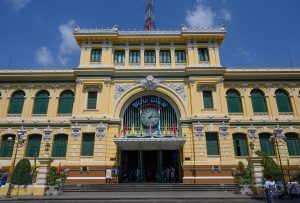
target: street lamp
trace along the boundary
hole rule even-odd
[[[275,143],[277,150],[278,157],[280,165],[282,179],[285,193],[287,194],[288,192],[287,186],[285,180],[283,169],[281,158],[278,142],[278,141],[282,141],[285,142],[286,140],[285,135],[281,132],[283,132],[283,130],[278,124],[277,126],[274,130],[274,132],[272,136],[270,137],[270,141],[273,141]]]
[[[25,132],[26,134],[25,128],[24,130],[23,125],[19,131],[18,129],[16,144],[14,159],[13,158],[12,163],[9,172],[8,177],[8,181],[9,185],[8,190],[6,196],[6,198],[10,198],[11,196],[11,192],[13,188],[12,179],[12,174],[14,170],[16,160],[17,156],[18,149],[24,146],[26,141]],[[14,144],[12,143],[13,139],[12,137],[8,137],[8,140],[9,144]]]

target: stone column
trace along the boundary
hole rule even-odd
[[[250,157],[247,159],[250,166],[250,170],[252,179],[252,183],[251,187],[254,194],[260,194],[261,188],[262,188],[263,170],[261,162],[262,162],[262,158],[258,157]]]
[[[50,166],[54,159],[45,157],[47,158],[38,158],[39,165],[39,169],[38,171],[36,184],[34,186],[34,194],[32,195],[42,196],[44,195],[46,188],[46,179]]]
[[[156,68],[160,67],[160,49],[158,45],[155,49],[156,57]]]

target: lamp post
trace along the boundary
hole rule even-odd
[[[11,192],[13,188],[12,179],[12,174],[14,170],[16,160],[17,156],[18,149],[24,146],[26,141],[25,134],[26,132],[22,125],[21,130],[18,130],[16,144],[17,145],[15,149],[15,154],[13,159],[12,162],[9,172],[8,177],[8,181],[9,185],[8,190],[6,196],[6,198],[10,198],[11,196]],[[12,137],[8,137],[8,141],[11,145],[13,140],[13,138]]]
[[[283,130],[278,124],[277,126],[274,130],[274,132],[272,136],[270,137],[270,141],[272,141],[274,142],[276,146],[277,152],[278,157],[280,166],[282,179],[285,193],[288,194],[288,191],[287,186],[285,180],[283,169],[281,157],[279,148],[278,141],[283,141],[285,142],[286,140],[285,135],[281,132],[283,132]]]

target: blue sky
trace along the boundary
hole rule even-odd
[[[1,26],[0,33],[0,69],[8,69],[9,65],[11,69],[23,69],[34,68],[47,69],[51,68],[62,69],[69,69],[78,66],[79,60],[79,50],[72,36],[72,24],[77,24],[82,27],[111,27],[117,24],[122,29],[138,29],[143,28],[144,20],[144,0],[12,0],[0,0],[0,22]],[[156,6],[155,14],[158,29],[179,28],[182,23],[191,26],[214,26],[225,24],[228,32],[220,51],[222,65],[230,67],[290,67],[289,52],[294,66],[300,67],[300,0],[155,0]]]

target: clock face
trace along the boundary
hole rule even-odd
[[[153,127],[157,125],[159,121],[160,117],[159,119],[159,114],[156,109],[150,108],[146,108],[146,110],[145,108],[141,114],[141,121],[144,126],[151,127],[149,126]]]

